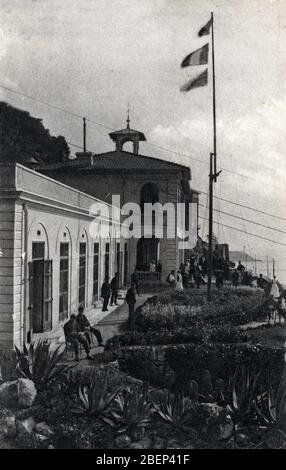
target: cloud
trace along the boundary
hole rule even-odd
[[[286,165],[285,154],[286,138],[284,126],[286,119],[286,96],[283,100],[274,100],[263,104],[253,113],[233,119],[220,119],[217,126],[218,146],[218,156],[221,166],[235,173],[243,174],[253,179],[249,183],[259,192],[265,193],[264,184],[271,184],[274,191],[280,187],[284,187],[286,175]],[[156,125],[152,131],[150,140],[158,143],[163,142],[167,146],[183,153],[188,153],[192,156],[207,162],[209,153],[212,149],[212,137],[213,133],[211,119],[203,118],[198,118],[190,120],[184,120],[173,126]],[[178,157],[179,163],[193,165],[192,161],[186,161],[186,157]]]

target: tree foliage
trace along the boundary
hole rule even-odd
[[[14,107],[4,102],[0,102],[0,159],[7,161],[16,161],[20,163],[34,163],[47,164],[65,161],[69,156],[70,150],[64,136],[55,137],[50,135],[49,130],[44,127],[41,119],[32,117],[28,112]]]

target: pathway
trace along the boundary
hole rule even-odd
[[[101,331],[104,342],[104,344],[107,340],[115,335],[122,333],[122,331],[126,330],[126,324],[128,317],[128,306],[126,302],[125,302],[102,320],[97,323],[97,326]],[[143,294],[137,297],[136,306],[136,309],[144,303],[145,303],[148,298],[154,294]]]
[[[101,320],[96,323],[96,326],[100,331],[102,335],[104,343],[109,339],[116,335],[126,331],[126,324],[128,317],[128,305],[124,300],[124,303],[119,306]],[[136,309],[144,303],[145,303],[148,298],[155,294],[149,293],[145,293],[137,297],[136,305]],[[103,347],[98,347],[96,339],[94,339],[94,344],[91,350],[91,355],[99,354],[104,352]],[[85,360],[85,354],[83,351],[82,353],[83,358],[82,358],[79,364],[80,366],[93,365],[92,361]],[[67,358],[68,362],[74,362],[74,357],[69,353]]]

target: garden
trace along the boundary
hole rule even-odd
[[[247,326],[254,323],[263,324],[267,315],[267,303],[262,290],[249,288],[226,288],[214,292],[213,302],[207,302],[204,294],[185,291],[184,295],[173,292],[158,292],[137,309],[135,329],[109,339],[103,353],[97,355],[95,361],[88,365],[70,363],[65,360],[65,351],[61,346],[55,347],[44,340],[21,351],[3,353],[0,357],[2,380],[0,387],[0,445],[12,448],[77,448],[114,449],[120,448],[151,449],[241,448],[252,449],[286,448],[286,391],[285,348],[266,344]]]

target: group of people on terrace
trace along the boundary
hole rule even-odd
[[[90,352],[92,341],[92,335],[95,336],[99,346],[104,346],[102,336],[100,330],[92,326],[84,313],[84,308],[81,304],[78,309],[78,315],[72,314],[69,320],[63,325],[66,343],[71,345],[75,354],[75,360],[79,361],[79,355],[80,345],[82,345],[87,359],[91,359]],[[109,283],[109,277],[106,276],[101,288],[101,296],[103,303],[102,312],[108,312],[108,306],[119,305],[117,301],[118,300],[119,280],[118,273],[115,274],[111,281]],[[128,323],[131,330],[134,326],[134,317],[136,298],[136,294],[139,295],[139,283],[136,271],[131,276],[131,285],[127,291],[125,299],[129,309]]]
[[[179,292],[182,292],[184,288],[192,286],[193,280],[197,288],[200,288],[200,285],[206,283],[201,270],[198,266],[193,274],[190,270],[187,262],[186,264],[181,264],[180,269],[176,271],[177,270],[172,270],[168,275],[166,280],[169,286]]]

